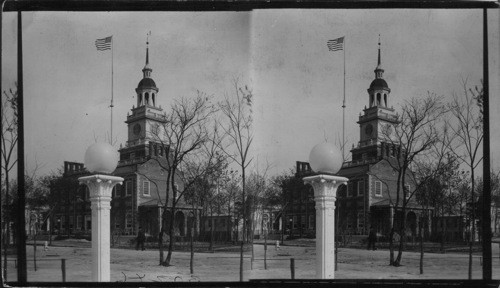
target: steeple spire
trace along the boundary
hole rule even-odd
[[[152,70],[149,65],[149,36],[151,33],[150,31],[147,35],[147,39],[146,44],[147,45],[146,50],[146,62],[144,67],[142,71],[143,71],[143,77],[146,78],[150,78],[150,77]]]
[[[381,46],[380,39],[380,33],[379,35],[378,50],[378,63],[377,67],[380,67],[381,63],[381,57],[380,44]]]
[[[379,33],[378,51],[378,60],[376,69],[374,70],[375,74],[375,78],[378,79],[382,79],[383,77],[383,73],[384,71],[381,66],[381,48],[380,35]]]

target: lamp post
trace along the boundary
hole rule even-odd
[[[319,174],[303,178],[305,184],[311,184],[314,190],[314,195],[316,214],[316,278],[323,279],[334,279],[335,267],[335,205],[337,188],[342,184],[347,183],[347,178],[333,175],[341,168],[342,162],[342,157],[341,152],[332,145],[328,143],[323,143],[315,146],[311,151],[309,156],[309,160],[312,170]]]
[[[110,282],[110,205],[112,189],[117,184],[122,184],[124,179],[120,177],[110,176],[109,174],[115,170],[118,160],[118,153],[112,146],[106,143],[97,143],[90,146],[85,153],[85,165],[90,172],[96,174],[89,176],[78,178],[80,184],[84,184],[89,187],[91,206],[92,222],[92,281],[97,282]]]

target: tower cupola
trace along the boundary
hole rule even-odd
[[[378,60],[376,68],[374,71],[375,75],[375,79],[372,81],[368,90],[369,96],[369,107],[379,106],[384,107],[388,107],[388,96],[390,92],[390,87],[389,89],[387,82],[383,78],[384,69],[382,69],[381,60],[381,49],[380,36],[379,34],[378,51]]]
[[[151,77],[152,69],[149,63],[149,40],[147,40],[146,44],[146,59],[144,68],[142,69],[143,75],[143,79],[140,80],[136,89],[137,97],[137,107],[146,105],[156,107],[157,98],[157,93],[159,90],[156,86],[156,84]]]

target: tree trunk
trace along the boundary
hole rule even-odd
[[[394,235],[394,227],[391,227],[391,229],[389,235],[389,242],[390,260],[390,265],[393,265],[394,267],[394,245],[393,241]]]
[[[251,236],[250,240],[251,246],[251,270],[253,270],[254,254],[254,244],[255,226],[255,218],[254,220],[255,215],[255,211],[252,211],[251,221],[252,219],[251,226]],[[255,210],[253,207],[252,210]]]
[[[5,282],[7,279],[7,259],[8,247],[10,244],[10,218],[9,214],[11,214],[7,211],[4,211],[5,214],[4,214],[5,232],[3,251],[4,253],[3,271]],[[6,164],[5,171],[5,189],[6,193],[5,202],[5,210],[9,209],[9,205],[10,201],[9,192],[10,187],[9,182],[9,177],[7,168]]]
[[[444,216],[444,207],[442,207],[441,216],[441,241],[440,246],[441,253],[444,253],[445,251],[445,227],[446,223]]]
[[[193,235],[194,227],[192,227],[190,229],[190,274],[194,274],[194,246]],[[194,220],[193,222],[193,226],[194,226]]]
[[[242,218],[243,221],[242,242],[240,246],[240,281],[243,281],[243,251],[244,247],[243,243],[245,242],[246,236],[246,216],[245,185],[245,168],[242,164],[241,168],[242,170],[242,205],[243,209]]]
[[[265,239],[264,246],[264,269],[267,270],[267,233],[264,233],[264,241]]]
[[[213,246],[214,242],[213,241],[214,235],[213,233],[214,227],[213,210],[211,206],[210,211],[210,236],[209,247],[209,251],[213,252]]]
[[[158,239],[159,249],[159,265],[163,265],[164,253],[163,241],[164,231],[163,224],[162,227],[160,231]]]
[[[404,205],[402,208],[401,218],[400,229],[400,238],[397,257],[394,262],[394,266],[398,267],[399,266],[401,265],[402,253],[403,253],[404,243],[406,235],[405,230],[405,224],[406,218],[405,216],[406,210]]]
[[[423,233],[423,225],[422,220],[419,226],[420,242],[420,259],[419,264],[420,274],[422,274],[424,273],[423,266],[424,253],[423,244],[423,239],[424,237],[422,231]]]
[[[244,241],[241,241],[240,246],[240,282],[244,281],[243,280],[243,255],[244,245]]]
[[[34,242],[33,246],[34,252],[33,258],[34,262],[34,270],[37,271],[37,264],[36,262],[37,258],[36,260],[37,252],[37,245],[36,241],[37,235],[37,231],[35,227],[34,235],[34,239],[33,237]]]
[[[175,239],[174,231],[175,213],[175,207],[172,207],[171,214],[171,220],[169,224],[169,242],[167,256],[163,264],[163,266],[170,266],[171,256],[172,258],[173,247]]]
[[[472,181],[471,186],[471,208],[472,213],[471,218],[472,218],[471,222],[472,226],[469,245],[469,254],[468,279],[471,280],[472,278],[472,262],[473,244],[475,240],[475,213],[474,194],[475,184],[474,182],[475,178],[474,173],[474,169],[471,169],[471,177]]]

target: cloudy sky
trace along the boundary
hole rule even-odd
[[[219,97],[231,92],[231,83],[235,77],[252,88],[254,96],[255,130],[254,154],[261,164],[266,161],[273,165],[272,174],[294,167],[295,160],[307,161],[310,148],[326,139],[334,143],[342,135],[343,51],[329,52],[326,45],[327,40],[345,36],[346,86],[346,137],[349,147],[359,139],[358,115],[368,103],[367,89],[373,78],[377,60],[377,42],[381,34],[383,75],[391,89],[389,105],[397,109],[404,100],[426,95],[428,91],[448,97],[455,93],[461,93],[461,79],[467,78],[470,86],[479,84],[482,77],[482,10],[403,10],[287,10],[255,10],[251,12],[161,12],[94,13],[42,12],[23,13],[26,154],[28,169],[35,161],[42,165],[41,174],[56,170],[65,160],[82,162],[85,149],[97,139],[104,140],[109,131],[111,84],[111,51],[97,51],[94,45],[96,39],[113,35],[114,83],[114,135],[120,144],[126,142],[126,114],[136,102],[134,90],[141,78],[145,59],[146,35],[150,30],[150,64],[153,70],[152,76],[160,90],[158,102],[165,109],[177,98],[194,96],[197,90]],[[499,87],[499,11],[490,11],[490,85],[492,124],[492,148],[500,146],[499,118],[495,112],[500,110]],[[3,67],[2,84],[4,88],[13,87],[16,77],[16,13],[5,13],[3,20]],[[499,168],[500,153],[492,149],[493,167]]]

